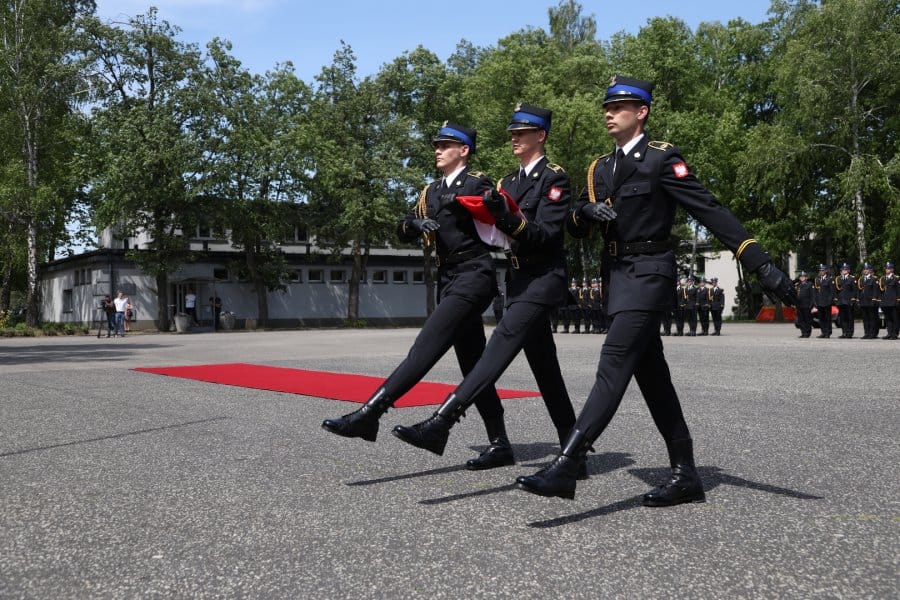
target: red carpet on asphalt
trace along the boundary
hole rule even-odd
[[[371,395],[383,382],[385,378],[351,374],[316,371],[239,363],[152,368],[135,368],[136,371],[248,388],[260,389],[362,403],[366,402]],[[419,382],[394,405],[402,407],[440,404],[456,386],[430,382]],[[540,396],[537,391],[502,389],[496,389],[501,399]]]

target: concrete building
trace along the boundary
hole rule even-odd
[[[117,240],[108,230],[99,237],[100,249],[54,261],[43,266],[41,320],[94,325],[104,317],[99,307],[104,296],[122,290],[135,306],[137,329],[153,329],[158,307],[155,279],[125,257],[127,250],[148,248],[146,236]],[[293,275],[285,291],[268,292],[269,326],[286,327],[336,325],[346,320],[352,261],[348,248],[335,263],[329,251],[317,246],[314,239],[295,229],[293,239],[279,243]],[[184,311],[184,297],[190,287],[197,296],[197,315],[202,327],[213,327],[212,298],[221,298],[222,310],[233,313],[238,327],[253,326],[258,317],[257,300],[253,286],[232,265],[241,258],[225,236],[198,227],[189,241],[198,258],[169,277],[170,316]],[[424,259],[420,248],[395,248],[387,246],[372,249],[360,283],[359,318],[373,325],[419,323],[426,317],[426,297]],[[498,279],[505,281],[505,258],[498,253]]]

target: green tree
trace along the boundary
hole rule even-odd
[[[346,43],[335,55],[333,63],[323,69],[317,77],[310,106],[309,146],[312,158],[309,203],[319,244],[331,249],[336,260],[349,245],[352,264],[348,301],[348,320],[355,323],[359,318],[359,282],[367,263],[372,246],[384,246],[394,235],[397,220],[414,192],[418,177],[404,162],[412,154],[411,121],[392,110],[388,90],[379,80],[369,77],[359,81],[356,76],[355,55]]]
[[[855,254],[861,263],[869,259],[873,245],[880,258],[898,248],[890,246],[890,232],[881,216],[897,210],[898,194],[889,169],[897,154],[897,105],[900,100],[900,7],[888,0],[831,0],[821,3],[791,2],[773,1],[773,28],[775,40],[772,53],[773,88],[778,111],[759,137],[760,145],[769,137],[777,141],[767,149],[772,161],[781,161],[791,166],[767,177],[763,191],[774,197],[789,196],[802,189],[807,214],[816,216],[811,234],[828,261]]]
[[[0,152],[0,216],[7,226],[24,231],[26,253],[27,293],[27,323],[34,327],[38,321],[40,263],[45,258],[51,258],[58,243],[65,240],[65,221],[76,191],[69,176],[73,133],[77,131],[79,118],[75,111],[81,82],[81,66],[72,53],[76,18],[94,11],[94,3],[86,0],[53,1],[47,0],[10,0],[0,4],[0,115],[5,139]],[[14,263],[15,247],[9,246],[11,254],[4,254],[3,263]],[[3,273],[4,285],[12,279]]]
[[[263,75],[251,75],[230,53],[230,44],[217,39],[208,44],[209,62],[196,87],[203,95],[201,117],[191,125],[204,149],[204,160],[200,175],[200,187],[210,208],[208,214],[218,215],[217,228],[229,232],[232,245],[243,253],[242,269],[253,284],[257,299],[259,325],[264,327],[268,324],[268,291],[285,290],[286,263],[278,243],[294,233],[285,227],[293,224],[294,206],[300,199],[304,190],[306,161],[302,133],[309,95],[307,87],[296,77],[290,64],[279,66]]]
[[[168,330],[169,276],[191,257],[187,233],[193,231],[203,215],[204,205],[198,201],[199,188],[200,148],[195,138],[188,133],[188,126],[199,118],[202,111],[198,92],[189,84],[195,81],[200,68],[200,53],[196,47],[177,41],[178,28],[158,19],[156,9],[151,9],[147,14],[133,17],[123,29],[107,25],[96,19],[87,19],[84,25],[84,49],[94,69],[92,81],[96,96],[92,117],[92,136],[84,151],[84,172],[92,203],[94,223],[99,229],[112,228],[122,237],[144,234],[149,237],[148,247],[128,254],[142,269],[155,277],[158,312],[155,321],[158,328]]]

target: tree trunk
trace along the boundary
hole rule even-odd
[[[27,294],[26,307],[27,309],[26,320],[28,327],[36,327],[39,321],[38,314],[38,292],[39,260],[37,244],[37,226],[33,218],[29,217],[27,228],[27,242],[28,246],[27,259]]]
[[[264,281],[259,271],[256,256],[256,251],[251,244],[245,244],[245,257],[250,276],[257,297],[258,313],[257,320],[259,328],[264,328],[268,326],[268,292]]]
[[[0,313],[6,312],[10,309],[12,280],[12,262],[10,261],[4,265],[0,274]]]
[[[856,215],[856,234],[859,253],[859,259],[860,263],[865,263],[867,259],[867,247],[865,237],[865,215],[863,201],[863,195],[861,190],[857,189],[854,195],[854,208]]]
[[[169,329],[169,305],[168,272],[161,272],[156,275],[157,295],[158,310],[156,322],[157,329],[162,332],[167,332]]]
[[[349,296],[348,297],[348,309],[347,318],[350,323],[355,323],[359,317],[359,281],[363,266],[361,247],[359,241],[353,241],[352,246],[352,266],[350,280],[348,283]]]

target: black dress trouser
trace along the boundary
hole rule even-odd
[[[425,322],[407,356],[382,385],[389,397],[396,400],[417,384],[453,345],[462,374],[467,376],[479,361],[485,348],[485,341],[482,314],[492,302],[492,298],[475,295],[455,294],[451,293],[443,297]],[[473,400],[483,420],[501,418],[504,412],[499,398],[493,385],[486,385]],[[547,332],[549,336],[549,320],[547,320]]]
[[[689,433],[664,355],[660,332],[661,312],[625,311],[616,314],[603,344],[594,384],[582,411],[574,426],[584,433],[588,440],[593,441],[604,431],[616,412],[632,376],[636,379],[655,424],[666,442],[689,439]]]
[[[554,426],[562,438],[567,435],[575,421],[575,414],[562,377],[549,320],[550,306],[522,301],[514,301],[507,309],[502,319],[495,329],[486,346],[482,358],[468,374],[453,393],[467,404],[474,398],[482,397],[484,391],[491,388],[522,349],[523,350]]]

